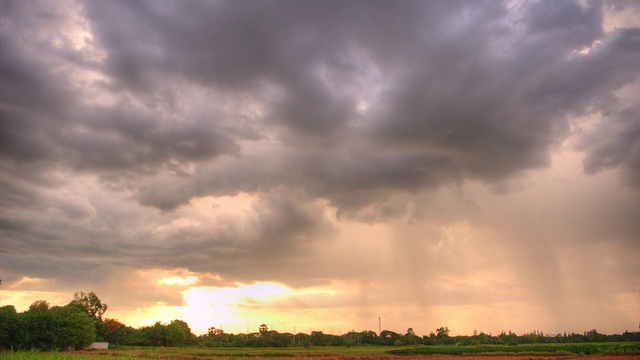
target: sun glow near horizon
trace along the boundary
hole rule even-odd
[[[293,331],[296,323],[300,332],[313,327],[320,319],[311,319],[308,315],[314,313],[314,309],[287,309],[292,303],[297,307],[306,302],[317,303],[317,297],[325,298],[337,295],[342,291],[336,288],[316,288],[294,289],[278,282],[256,282],[249,284],[237,282],[227,286],[213,286],[199,285],[201,279],[191,273],[185,275],[164,277],[156,280],[156,284],[162,286],[177,286],[182,287],[181,293],[184,305],[171,305],[160,302],[151,307],[124,312],[115,309],[114,313],[123,319],[130,326],[148,326],[158,321],[165,323],[178,319],[187,322],[195,334],[205,334],[211,326],[232,333],[256,332],[260,324],[267,324],[269,328],[287,332]],[[285,311],[273,311],[274,307],[279,308]]]
[[[247,284],[237,283],[231,287],[190,287],[182,292],[186,304],[183,308],[184,319],[190,324],[194,333],[206,333],[209,327],[222,328],[236,332],[244,332],[246,325],[249,321],[253,322],[256,320],[249,320],[246,313],[264,309],[268,303],[281,299],[293,294],[292,290],[284,285],[276,283],[265,282],[261,283]],[[268,321],[268,316],[264,316],[264,321]]]

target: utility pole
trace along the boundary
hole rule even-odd
[[[378,319],[379,321],[379,332],[378,334],[380,337],[381,333],[381,320],[380,315]]]

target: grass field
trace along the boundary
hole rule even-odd
[[[94,360],[101,359],[124,360],[187,360],[228,359],[233,360],[286,358],[309,359],[321,358],[325,360],[348,359],[379,360],[398,359],[413,359],[436,356],[436,359],[497,359],[501,360],[516,359],[522,360],[559,358],[564,359],[588,357],[592,359],[640,359],[640,343],[636,342],[626,343],[592,343],[570,344],[534,344],[511,346],[434,346],[393,348],[381,346],[327,347],[316,347],[309,349],[298,347],[277,349],[269,348],[132,348],[105,350],[58,352],[7,352],[0,354],[2,360]]]
[[[187,359],[192,360],[213,358],[217,359],[276,358],[315,358],[320,357],[325,358],[335,356],[382,355],[391,348],[384,346],[338,347],[323,347],[308,349],[300,347],[283,348],[279,349],[271,348],[208,348],[186,347],[162,348],[140,347],[133,347],[121,349],[60,352],[9,352],[2,354],[2,360],[96,360],[96,358],[113,358],[119,360],[147,359],[178,360]]]
[[[640,355],[640,342],[623,342],[619,343],[611,342],[606,343],[563,343],[541,344],[522,344],[513,346],[497,345],[463,346],[431,346],[408,348],[394,349],[389,351],[390,354],[401,355],[431,355],[435,354],[450,355],[474,354],[487,353],[504,353],[508,354],[519,353],[548,354],[553,354],[557,353],[566,354],[575,354],[590,355],[595,354],[618,355]]]

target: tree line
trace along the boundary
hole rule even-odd
[[[326,334],[320,331],[314,331],[309,334],[301,333],[281,333],[270,329],[263,323],[256,332],[243,334],[226,333],[221,329],[211,327],[206,334],[195,336],[186,322],[176,319],[167,324],[157,322],[153,325],[135,328],[126,325],[115,319],[102,317],[108,308],[94,292],[74,294],[74,299],[66,306],[50,306],[46,300],[35,301],[25,312],[18,313],[12,304],[0,308],[0,349],[24,350],[29,349],[54,350],[81,349],[96,341],[110,342],[110,346],[127,345],[166,347],[185,346],[226,347],[265,347],[385,345],[390,346],[415,345],[470,345],[493,344],[513,345],[537,343],[565,343],[631,341],[640,341],[640,332],[626,332],[622,334],[608,335],[598,333],[595,329],[581,333],[545,334],[537,330],[529,333],[518,335],[510,331],[494,335],[476,331],[470,336],[451,336],[448,327],[440,327],[426,336],[418,336],[411,327],[403,334],[383,329],[380,334],[369,330],[359,332],[353,331],[340,335]]]

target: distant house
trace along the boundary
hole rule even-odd
[[[104,349],[108,349],[108,342],[95,342],[85,348],[85,350],[89,350]]]

